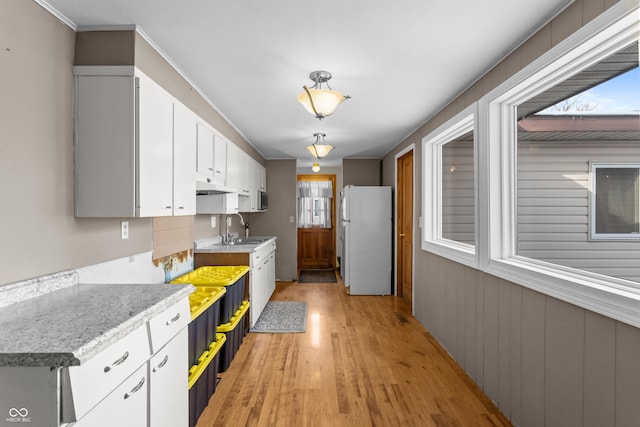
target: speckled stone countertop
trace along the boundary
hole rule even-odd
[[[268,244],[273,243],[271,242],[277,238],[273,237],[263,236],[269,240],[263,242],[255,243],[256,244],[227,245],[220,243],[211,244],[207,245],[206,243],[200,246],[196,245],[194,248],[194,253],[250,253],[254,252],[261,247]]]
[[[84,362],[181,299],[187,297],[194,289],[192,285],[140,284],[124,284],[104,285],[75,284],[70,286],[20,301],[0,308],[0,366],[43,366],[56,367],[78,365]]]

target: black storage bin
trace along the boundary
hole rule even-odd
[[[238,350],[242,342],[247,330],[247,313],[250,306],[249,301],[244,301],[241,305],[240,309],[235,312],[229,323],[219,325],[218,331],[226,334],[227,342],[222,351],[219,370],[222,372],[226,371]]]

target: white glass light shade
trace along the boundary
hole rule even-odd
[[[329,154],[329,153],[334,147],[328,144],[313,144],[309,146],[307,146],[307,148],[312,155],[316,158],[321,159],[327,155]]]
[[[320,171],[320,167],[318,163],[314,163],[311,169],[312,169],[312,171],[317,173],[318,172]]]
[[[345,100],[345,96],[337,91],[329,89],[318,89],[308,88],[309,93],[307,94],[306,90],[299,95],[297,99],[305,108],[309,112],[319,118],[322,118],[330,115],[335,112],[336,108]],[[310,94],[313,100],[313,106],[309,98],[309,94]],[[315,106],[315,112],[313,107]]]

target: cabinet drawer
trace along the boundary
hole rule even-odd
[[[188,298],[185,298],[167,309],[149,321],[149,334],[152,354],[157,352],[173,337],[191,322],[190,311]]]
[[[143,427],[147,425],[148,385],[147,367],[145,363],[111,393],[101,402],[74,425],[76,427],[105,427],[109,426],[130,427]]]
[[[252,269],[258,266],[268,258],[268,255],[276,249],[276,243],[275,239],[269,243],[265,245],[258,248],[255,252],[251,253],[251,263],[250,265]]]
[[[142,325],[131,333],[95,356],[82,365],[63,368],[61,372],[61,401],[62,421],[67,422],[75,421],[83,416],[138,368],[147,361],[150,355],[146,325]]]

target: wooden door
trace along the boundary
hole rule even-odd
[[[298,175],[298,181],[332,181],[333,197],[330,204],[331,216],[331,228],[320,228],[318,225],[311,228],[298,228],[297,236],[298,256],[298,269],[331,269],[335,268],[335,235],[336,213],[336,202],[335,175]]]
[[[397,245],[397,295],[407,301],[410,307],[412,302],[412,265],[413,243],[413,151],[411,151],[397,159],[397,233],[396,237]]]

